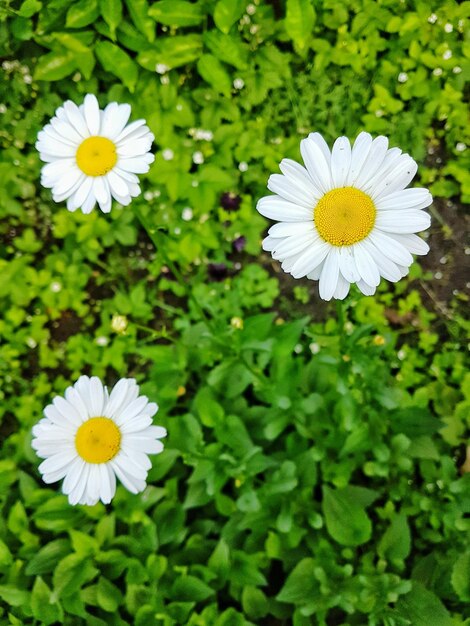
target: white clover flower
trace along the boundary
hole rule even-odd
[[[192,220],[193,216],[193,210],[189,207],[185,207],[182,212],[182,218],[184,221],[188,221]]]
[[[445,32],[447,33],[451,33],[453,30],[453,25],[450,23],[446,23],[444,27]]]
[[[195,164],[203,164],[204,162],[204,156],[202,152],[200,151],[195,151],[192,156],[192,159]]]
[[[335,142],[331,152],[320,133],[313,133],[301,142],[301,153],[306,167],[286,158],[280,164],[282,175],[274,174],[269,178],[268,189],[277,195],[262,197],[256,208],[264,216],[279,222],[269,229],[268,237],[263,241],[263,248],[282,263],[282,269],[296,278],[306,277],[319,282],[320,297],[326,300],[333,298],[344,299],[354,282],[365,295],[373,295],[382,277],[394,282],[406,275],[413,260],[412,254],[426,254],[430,248],[423,240],[414,234],[430,227],[430,217],[423,209],[431,204],[432,197],[428,190],[420,188],[405,189],[417,172],[415,160],[397,148],[388,149],[388,138],[380,136],[373,140],[370,134],[361,132],[352,147],[348,138],[340,137]]]
[[[245,86],[243,79],[239,78],[235,78],[233,82],[233,85],[235,89],[240,90]]]
[[[164,149],[162,152],[162,156],[164,160],[168,161],[173,159],[174,158],[174,154],[173,150],[169,149]]]
[[[116,493],[116,476],[128,490],[135,494],[145,490],[147,474],[152,465],[147,454],[159,454],[163,449],[163,444],[158,440],[167,435],[164,428],[152,425],[152,416],[158,411],[158,406],[139,394],[139,388],[134,379],[120,379],[109,395],[98,377],[81,376],[77,382],[65,390],[65,398],[58,396],[44,410],[45,417],[34,426],[32,446],[39,457],[45,459],[38,467],[43,479],[48,484],[64,479],[62,489],[72,505],[80,504],[95,505],[99,500],[108,505]]]
[[[148,172],[150,164],[154,161],[154,155],[149,153],[154,137],[142,119],[127,125],[131,110],[130,105],[112,102],[102,111],[95,96],[87,94],[82,105],[78,106],[71,101],[67,101],[57,109],[55,115],[39,134],[36,146],[43,161],[48,163],[42,167],[41,184],[47,188],[51,188],[54,201],[61,202],[67,199],[67,207],[70,212],[80,208],[84,214],[90,213],[98,202],[100,209],[106,213],[110,212],[113,198],[122,205],[128,205],[141,192],[137,175]]]
[[[447,60],[451,58],[452,56],[452,52],[451,50],[447,50],[443,53],[442,58],[445,60]]]
[[[436,14],[432,13],[428,18],[428,22],[432,24],[436,23],[436,22],[438,18]]]
[[[405,72],[400,72],[398,76],[398,82],[403,83],[405,83],[408,79],[408,74]]]

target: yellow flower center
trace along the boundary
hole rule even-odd
[[[99,136],[91,136],[83,141],[78,148],[76,155],[76,161],[78,166],[86,175],[95,177],[104,175],[114,168],[117,161],[116,145],[110,139]]]
[[[119,429],[112,419],[104,417],[94,417],[83,423],[79,428],[76,434],[75,441],[76,450],[85,462],[94,464],[105,463],[112,459],[120,451],[121,434]]]
[[[335,188],[325,194],[319,201],[314,210],[314,223],[321,237],[327,242],[335,246],[348,246],[363,240],[371,231],[375,223],[376,209],[372,199],[366,194],[358,189],[351,187]]]

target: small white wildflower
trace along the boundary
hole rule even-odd
[[[193,210],[189,207],[185,207],[182,212],[182,219],[185,221],[190,221],[193,217]]]
[[[55,281],[51,283],[50,288],[52,292],[57,293],[61,291],[62,290],[62,286],[60,282],[56,281]]]
[[[446,264],[448,261],[448,257],[446,256],[442,256],[439,261],[441,265],[442,264]]]
[[[238,90],[242,90],[245,85],[243,79],[239,78],[235,78],[233,82],[233,87]]]
[[[380,117],[379,118],[383,116],[384,115],[384,111],[380,109],[376,110],[375,113],[376,117]]]
[[[168,75],[167,74],[160,76],[160,81],[162,85],[167,85],[170,83],[170,79]]]
[[[259,25],[255,24],[254,24],[250,26],[250,34],[255,35],[259,30]]]
[[[446,50],[443,54],[442,56],[444,60],[447,60],[451,58],[452,56],[452,51],[450,50]]]
[[[2,114],[6,113],[7,109],[7,108],[4,104],[0,104],[0,114]]]
[[[432,13],[428,18],[428,22],[432,24],[436,23],[436,22],[438,18],[436,14]]]
[[[309,344],[309,348],[312,354],[317,354],[320,352],[320,348],[321,349],[319,344],[315,342],[313,342]]]
[[[443,72],[442,68],[438,67],[433,70],[433,75],[437,76],[441,76]]]
[[[145,191],[147,192],[144,192],[143,196],[146,201],[150,201],[152,200],[154,196],[153,192],[149,191]]]
[[[95,343],[99,346],[103,347],[109,344],[109,338],[105,336],[100,336],[95,339]]]
[[[460,152],[464,152],[465,151],[467,147],[465,143],[462,142],[458,142],[455,147],[456,151]]]
[[[246,13],[249,15],[253,15],[255,14],[257,9],[255,5],[253,4],[249,4],[246,8]]]
[[[37,343],[33,337],[29,337],[26,339],[26,343],[29,348],[33,349],[37,347]]]
[[[445,32],[447,33],[451,33],[453,30],[453,25],[450,23],[446,23],[444,27]]]
[[[248,169],[248,164],[245,162],[243,161],[239,163],[238,169],[242,172],[246,172]]]
[[[197,151],[193,153],[192,159],[195,164],[200,164],[204,163],[204,156],[202,152],[201,151]]]
[[[31,84],[33,80],[31,75],[27,74],[25,76],[24,74],[23,80],[25,84]]]
[[[157,63],[155,67],[155,70],[157,74],[163,75],[167,73],[170,69],[170,67],[165,64],[161,63]]]
[[[162,153],[162,156],[164,160],[169,161],[173,159],[174,158],[174,154],[173,150],[169,149],[164,149]]]
[[[400,349],[397,354],[397,356],[399,360],[403,360],[405,359],[407,354],[405,350],[404,349]]]
[[[458,74],[462,72],[462,68],[459,66],[455,66],[452,71],[454,72],[452,73]]]
[[[405,72],[400,72],[398,76],[398,82],[403,83],[405,83],[408,79],[408,74]]]
[[[112,318],[111,323],[111,328],[115,333],[120,334],[124,334],[127,329],[128,323],[128,318],[124,315],[115,314]]]
[[[443,273],[441,271],[437,271],[436,273],[435,271],[434,278],[437,280],[441,280],[443,277]]]
[[[175,227],[173,233],[174,231],[174,234],[178,236],[179,235],[181,234],[181,228],[177,227]]]
[[[183,105],[179,103],[176,106],[176,110],[179,111],[179,112],[183,110]]]
[[[303,350],[303,346],[301,344],[297,344],[294,348],[294,351],[296,354],[300,354]]]

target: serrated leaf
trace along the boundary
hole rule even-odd
[[[119,46],[107,41],[101,41],[95,46],[96,54],[104,69],[115,75],[121,80],[131,93],[133,93],[138,76],[138,69],[135,63]]]
[[[329,533],[336,541],[342,545],[349,546],[355,546],[363,544],[370,539],[372,532],[372,526],[370,520],[365,512],[364,506],[359,503],[354,494],[348,487],[334,490],[325,486],[323,489],[323,495],[322,508],[325,516],[326,526]]]
[[[66,22],[66,28],[81,28],[94,22],[98,18],[100,11],[98,4],[98,0],[80,0],[77,2],[72,3],[67,13]]]
[[[221,93],[227,97],[231,96],[231,81],[229,76],[223,65],[213,55],[207,54],[202,55],[197,64],[198,71],[202,78],[212,86],[217,92]]]
[[[165,25],[178,27],[191,26],[200,24],[204,18],[204,14],[201,10],[201,7],[196,4],[182,0],[159,0],[150,7],[149,14],[156,21]]]
[[[245,0],[219,0],[215,7],[213,15],[215,24],[223,33],[228,34],[232,26],[240,19],[243,14],[246,4]]]
[[[307,52],[309,43],[312,37],[312,33],[315,20],[315,13],[312,0],[287,0],[287,9],[285,23],[285,27],[288,34],[294,44],[296,51],[303,55]]]

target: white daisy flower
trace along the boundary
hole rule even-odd
[[[62,489],[72,505],[80,504],[95,505],[99,500],[108,505],[116,493],[116,476],[128,490],[135,494],[145,490],[148,470],[152,467],[147,455],[160,453],[164,448],[159,439],[166,436],[165,428],[152,425],[152,417],[158,410],[157,404],[149,402],[147,397],[139,395],[139,388],[134,379],[120,379],[109,395],[98,377],[81,376],[77,382],[65,390],[65,398],[58,396],[44,410],[45,417],[34,426],[32,446],[40,458],[46,459],[38,466],[44,482],[51,483],[64,479]]]
[[[110,213],[112,198],[123,205],[128,205],[133,197],[138,196],[141,192],[137,175],[148,172],[150,164],[154,161],[154,155],[149,153],[154,137],[142,118],[127,125],[131,110],[130,105],[112,102],[102,111],[95,96],[88,93],[80,107],[68,100],[58,108],[54,117],[38,134],[36,146],[42,160],[46,162],[41,171],[41,185],[52,190],[54,201],[61,202],[67,199],[67,209],[74,212],[78,207],[86,214],[91,212],[97,202],[104,213]]]
[[[282,262],[282,269],[296,278],[306,277],[319,282],[320,297],[328,301],[332,298],[345,299],[351,284],[355,282],[364,295],[373,295],[382,277],[393,282],[406,275],[413,260],[412,254],[427,254],[429,246],[414,233],[428,229],[431,217],[423,210],[432,203],[432,197],[428,190],[421,188],[405,189],[416,173],[417,165],[411,157],[397,148],[388,149],[388,138],[380,136],[373,140],[370,134],[361,132],[352,147],[348,138],[342,136],[336,140],[331,151],[320,133],[313,133],[301,142],[301,152],[305,167],[289,159],[282,160],[280,164],[282,175],[274,174],[269,177],[268,189],[276,194],[259,199],[257,210],[264,216],[279,222],[270,228],[263,242],[264,250],[271,252],[273,258]]]

